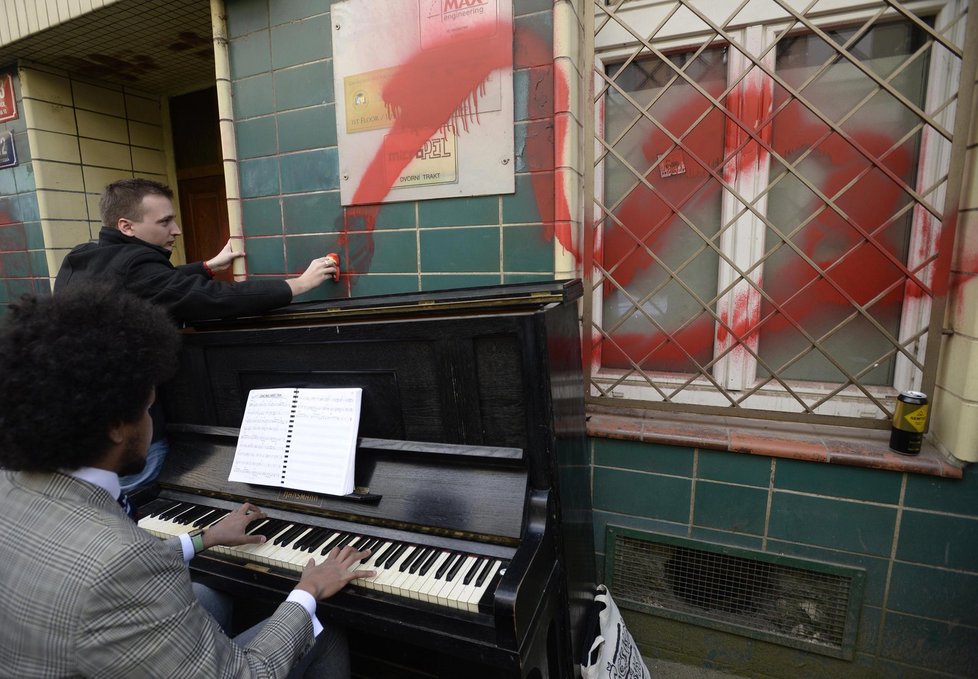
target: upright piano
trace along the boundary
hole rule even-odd
[[[319,615],[349,628],[355,677],[561,678],[577,676],[585,614],[593,597],[595,581],[588,452],[586,447],[577,301],[582,293],[581,281],[553,281],[294,304],[258,317],[198,323],[185,329],[178,376],[160,389],[171,448],[157,487],[142,496],[141,524],[163,536],[206,524],[246,500],[260,505],[270,518],[259,528],[270,538],[263,546],[206,550],[190,563],[196,576],[249,601],[278,603],[297,581],[302,563],[338,544],[369,546],[383,577],[369,587],[358,581],[320,605]],[[342,497],[228,481],[248,391],[275,387],[361,387],[362,399],[353,493]]]

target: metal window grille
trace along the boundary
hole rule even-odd
[[[584,268],[591,295],[584,295],[585,347],[590,364],[589,401],[708,412],[886,427],[897,391],[912,388],[932,392],[950,267],[954,217],[961,189],[977,41],[975,0],[946,0],[938,5],[887,0],[874,3],[756,0],[594,0],[594,107],[593,210],[585,218]]]

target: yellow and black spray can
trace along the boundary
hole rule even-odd
[[[893,415],[889,447],[896,452],[907,455],[915,455],[920,452],[924,433],[927,429],[928,419],[928,400],[926,394],[918,391],[906,391],[899,394],[897,398],[896,407]]]

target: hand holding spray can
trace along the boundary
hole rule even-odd
[[[338,253],[329,253],[326,255],[326,259],[332,262],[335,266],[335,271],[333,275],[334,281],[338,281],[340,276],[340,261]]]
[[[924,433],[927,429],[928,419],[928,400],[926,394],[918,391],[906,391],[899,394],[897,398],[896,407],[893,415],[889,447],[896,452],[907,455],[915,455],[920,452]]]

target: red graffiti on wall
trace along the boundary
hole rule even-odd
[[[773,189],[768,196],[768,215],[791,245],[769,234],[765,249],[771,254],[764,263],[766,284],[755,272],[756,281],[771,299],[761,299],[760,310],[748,308],[758,296],[740,289],[731,304],[719,311],[719,323],[699,305],[668,327],[656,327],[651,321],[638,333],[626,327],[595,347],[592,358],[606,365],[630,366],[632,361],[647,368],[692,370],[691,359],[703,366],[712,359],[714,339],[721,345],[739,342],[754,344],[763,327],[767,343],[797,341],[800,330],[818,337],[862,305],[875,316],[897,317],[905,297],[932,294],[912,282],[901,265],[906,255],[907,231],[898,218],[902,206],[911,201],[905,186],[913,179],[911,165],[916,153],[913,139],[902,141],[867,127],[850,131],[852,143],[834,132],[796,101],[776,106],[775,119],[761,118],[752,135],[732,134],[730,118],[715,109],[690,131],[685,129],[711,106],[707,99],[695,95],[664,119],[663,126],[682,141],[678,149],[661,129],[651,129],[641,147],[648,167],[658,163],[643,183],[631,190],[606,221],[603,262],[616,282],[652,290],[681,270],[691,253],[704,242],[690,233],[698,227],[717,244],[718,236],[707,227],[719,223],[720,175],[732,185],[737,173],[752,172],[766,152],[758,138],[791,163],[799,158],[798,170],[835,208],[800,181]],[[731,117],[744,108],[736,93],[725,101]],[[764,97],[763,91],[744,87],[742,97]],[[717,292],[698,291],[708,307]],[[856,144],[877,160],[878,168],[856,149]],[[621,294],[611,285],[606,286],[605,295]],[[739,117],[735,127],[745,126]]]
[[[492,22],[455,34],[451,34],[415,54],[397,67],[382,93],[386,106],[396,114],[395,123],[372,159],[354,193],[355,206],[344,210],[340,243],[346,250],[346,272],[361,273],[368,271],[373,252],[373,239],[369,237],[375,226],[381,202],[389,193],[398,176],[431,136],[446,126],[463,133],[479,122],[478,95],[493,71],[511,67],[513,60],[510,36]],[[551,120],[530,122],[526,127],[526,145],[524,159],[530,172],[541,219],[546,226],[545,231],[551,239],[554,216],[555,184],[552,173],[554,165],[554,130]],[[515,36],[517,67],[553,63],[548,43],[528,30],[517,29]],[[568,224],[562,224],[559,236],[562,244],[570,250],[571,236]],[[367,235],[356,248],[351,248],[349,234],[359,231]],[[566,99],[568,86],[560,77],[557,89]],[[567,197],[561,197],[562,213],[566,214]]]

